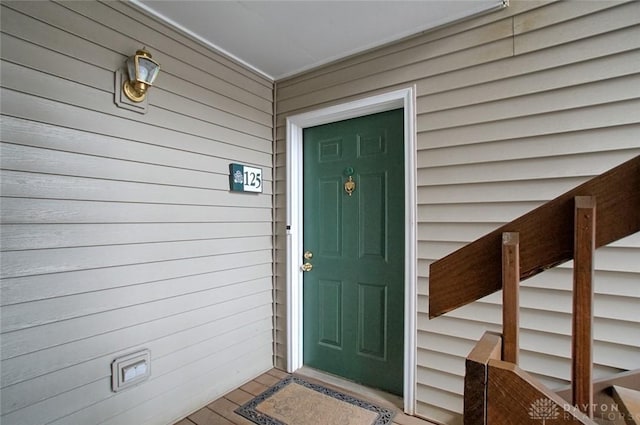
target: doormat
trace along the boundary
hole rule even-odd
[[[311,383],[294,376],[289,376],[234,411],[254,423],[261,425],[383,425],[390,424],[395,412],[390,409],[383,408],[340,392],[332,390],[320,385]]]

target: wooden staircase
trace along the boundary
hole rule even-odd
[[[593,385],[594,395],[594,399],[593,404],[595,408],[593,414],[594,420],[597,424],[606,425],[640,425],[640,417],[638,415],[640,407],[640,369],[619,374],[611,378],[595,381]],[[569,387],[555,391],[558,395],[565,400],[571,400],[571,385]]]
[[[429,316],[433,318],[503,289],[503,334],[486,333],[467,357],[464,402],[464,425],[582,424],[640,425],[640,371],[631,372],[600,382],[592,382],[593,262],[595,249],[640,231],[640,155],[587,182],[439,260],[430,265],[429,294]],[[569,260],[574,260],[572,358],[572,386],[555,394],[518,366],[518,336],[519,282]]]

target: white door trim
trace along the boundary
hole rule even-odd
[[[292,372],[303,366],[303,329],[302,272],[300,268],[303,251],[303,222],[302,199],[303,160],[302,149],[304,128],[357,117],[404,107],[405,190],[405,303],[404,334],[404,412],[413,416],[415,403],[417,291],[417,237],[416,222],[417,214],[416,191],[416,167],[415,86],[391,92],[288,117],[286,129],[286,138],[287,226],[287,274],[286,278],[287,312],[287,371]]]

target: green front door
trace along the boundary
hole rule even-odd
[[[403,110],[399,109],[311,128],[304,129],[304,249],[313,257],[301,260],[310,264],[313,268],[304,274],[304,364],[376,388],[401,395],[403,390],[404,292],[404,145]],[[351,182],[356,183],[350,196],[347,190]]]

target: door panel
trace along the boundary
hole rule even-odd
[[[319,307],[318,312],[319,338],[319,342],[330,347],[340,349],[342,348],[342,282],[335,280],[323,280],[318,280],[318,301]]]
[[[318,191],[319,205],[324,206],[318,211],[319,227],[325,230],[319,234],[319,242],[318,246],[320,254],[326,256],[340,257],[342,254],[342,192],[342,184],[339,178],[330,178],[328,179],[323,179],[318,182],[319,187]]]
[[[304,129],[304,249],[313,252],[312,270],[304,274],[304,311],[304,364],[368,385],[402,395],[404,324],[404,153],[403,109]],[[357,186],[350,197],[343,187],[350,175]]]
[[[383,361],[387,359],[387,337],[386,333],[387,313],[387,284],[382,285],[359,283],[358,310],[358,354],[376,358]]]
[[[387,244],[387,237],[386,233],[387,225],[386,221],[387,217],[386,193],[387,179],[386,173],[372,173],[370,174],[360,174],[359,183],[360,181],[359,212],[358,210],[360,230],[358,233],[359,245],[359,253],[360,257],[371,256],[375,257],[386,262]]]

